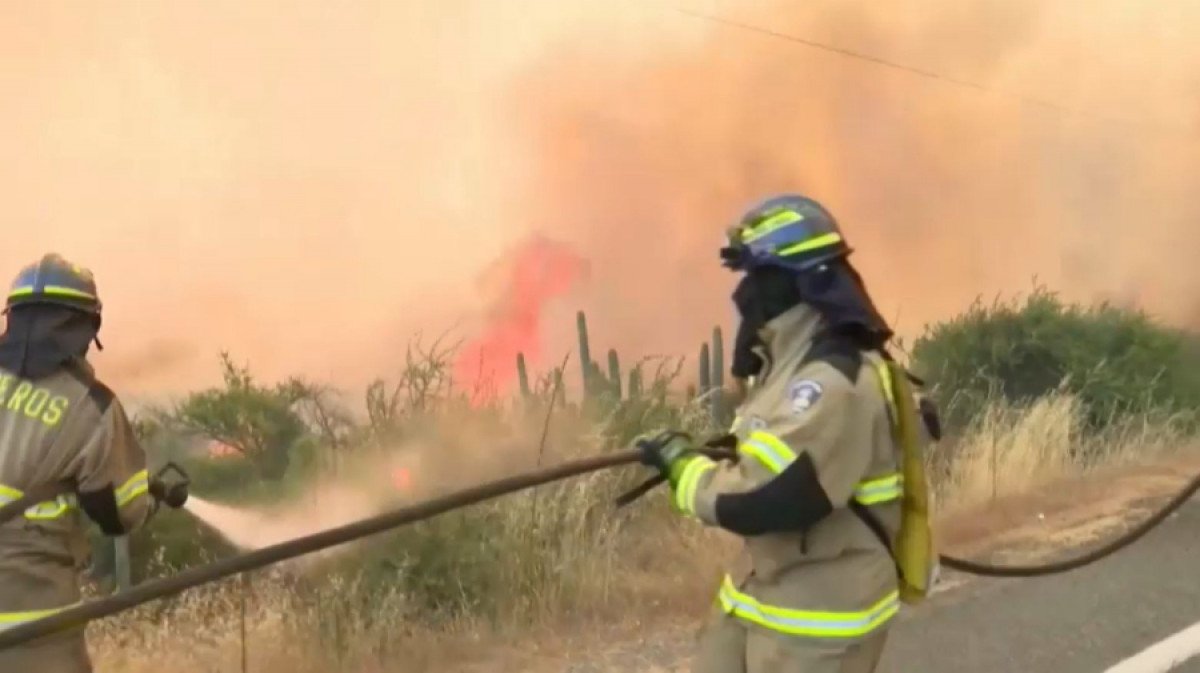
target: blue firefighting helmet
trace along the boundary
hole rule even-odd
[[[728,245],[720,251],[724,266],[737,271],[746,271],[769,266],[778,267],[798,272],[804,272],[836,259],[852,253],[832,215],[816,201],[800,195],[787,194],[770,198],[750,209],[736,226],[727,231]]]
[[[22,269],[13,281],[8,293],[4,312],[24,305],[60,305],[99,317],[102,308],[93,274],[88,270],[72,263],[55,253],[49,253],[37,262]]]

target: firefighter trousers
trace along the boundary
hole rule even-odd
[[[887,636],[886,626],[866,638],[849,645],[837,646],[803,639],[772,635],[748,628],[740,620],[718,612],[702,634],[696,659],[693,664],[692,673],[874,673],[881,658]]]
[[[28,644],[19,645],[0,651],[0,672],[44,673],[93,673],[92,663],[88,652],[84,633],[82,629],[73,630],[41,638]]]

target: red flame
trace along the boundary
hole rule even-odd
[[[396,490],[403,492],[409,491],[412,486],[412,474],[408,467],[398,467],[392,470],[392,483]]]
[[[481,287],[496,293],[488,309],[484,333],[464,346],[455,365],[455,379],[478,401],[508,386],[516,376],[516,356],[522,352],[529,366],[537,362],[541,352],[540,324],[544,308],[550,301],[567,293],[588,271],[587,261],[565,244],[551,240],[541,235],[535,235],[508,253],[480,279]]]

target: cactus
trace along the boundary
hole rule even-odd
[[[713,421],[718,425],[724,425],[724,356],[722,329],[718,326],[713,328],[711,359],[712,368],[711,378],[713,389],[711,399],[710,414]]]
[[[610,349],[608,352],[609,383],[618,401],[622,399],[622,380],[618,352],[614,349]]]
[[[629,374],[628,393],[629,399],[637,399],[641,397],[643,385],[642,378],[642,366],[639,364],[633,367]]]
[[[711,386],[710,376],[711,372],[709,344],[705,343],[701,347],[699,358],[699,394],[704,395],[710,390]]]
[[[579,344],[579,356],[581,364],[583,397],[585,401],[592,396],[592,370],[596,365],[591,359],[586,317],[584,311],[578,311],[577,316],[577,325]]]
[[[522,397],[527,399],[531,396],[531,392],[526,363],[523,353],[517,353],[517,368],[520,390]]]
[[[723,337],[721,328],[719,326],[714,328],[712,338],[712,384],[717,389],[723,389],[724,383],[724,354]]]

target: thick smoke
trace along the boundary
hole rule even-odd
[[[751,201],[774,191],[804,191],[831,206],[859,251],[855,256],[888,315],[907,336],[981,296],[1028,291],[1037,279],[1078,299],[1104,298],[1141,305],[1176,321],[1194,318],[1200,279],[1184,258],[1200,244],[1200,203],[1186,196],[1200,168],[1198,61],[1200,52],[1178,26],[1200,23],[1200,12],[1115,2],[1054,12],[1038,2],[962,2],[948,13],[944,3],[720,3],[722,16],[796,36],[818,39],[988,87],[988,91],[927,78],[702,20],[703,44],[660,48],[642,58],[603,59],[599,49],[578,49],[533,67],[518,92],[518,113],[543,171],[529,183],[530,201],[547,214],[571,212],[581,245],[598,258],[595,303],[612,308],[626,343],[664,349],[701,336],[727,306],[730,280],[714,263],[717,235]],[[1067,114],[1030,100],[1054,101],[1081,111]]]
[[[96,269],[108,308],[100,367],[119,389],[136,392],[174,391],[215,378],[217,349],[226,348],[267,376],[301,373],[351,386],[396,367],[409,336],[456,325],[468,340],[483,333],[493,301],[474,284],[479,275],[533,231],[564,241],[590,262],[590,280],[543,314],[548,365],[571,345],[571,311],[586,307],[599,343],[634,354],[691,353],[714,323],[731,323],[730,278],[715,262],[720,232],[750,201],[776,190],[802,190],[826,203],[843,223],[883,311],[908,335],[976,297],[1027,290],[1035,276],[1077,298],[1103,297],[1139,304],[1179,322],[1200,318],[1193,301],[1200,278],[1187,258],[1200,245],[1200,205],[1189,189],[1200,174],[1200,49],[1194,39],[1200,8],[1125,0],[1046,4],[1032,0],[777,2],[748,0],[693,3],[698,10],[883,57],[985,87],[955,85],[687,16],[667,2],[428,0],[400,3],[303,3],[281,12],[258,3],[217,0],[204,3],[73,3],[70,10],[33,2],[0,11],[0,72],[5,222],[0,268],[9,270],[53,248]],[[1070,115],[999,90],[1081,111]]]

